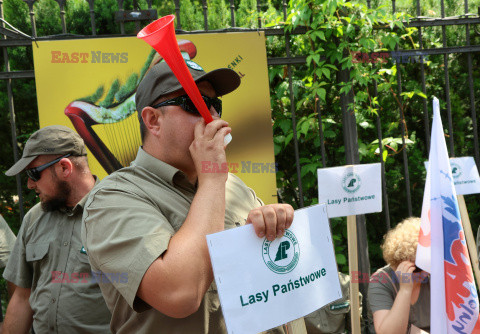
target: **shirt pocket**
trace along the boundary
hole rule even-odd
[[[27,244],[26,247],[26,258],[27,262],[31,262],[40,261],[47,257],[50,243],[36,243],[34,244]]]
[[[82,273],[88,273],[88,275],[90,275],[92,270],[91,271],[91,267],[88,256],[89,255],[78,252],[76,258],[75,272]]]
[[[346,320],[346,316],[350,310],[350,304],[348,300],[341,300],[341,301],[332,303],[327,305],[320,309],[304,317],[307,328],[307,332],[334,333],[343,333],[345,330]]]
[[[72,274],[72,278],[73,282],[72,286],[75,291],[80,294],[86,293],[92,295],[92,297],[94,293],[100,293],[100,290],[92,291],[92,283],[94,280],[91,267],[89,261],[87,254],[83,254],[79,250],[74,259],[75,259],[74,270]]]
[[[349,312],[350,310],[350,300],[340,300],[342,301],[335,302],[328,305],[328,312],[331,314],[345,314]]]

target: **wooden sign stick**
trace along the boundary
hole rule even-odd
[[[361,334],[360,321],[360,316],[359,312],[360,308],[359,299],[359,288],[358,281],[351,279],[354,277],[364,277],[358,274],[358,260],[357,239],[356,216],[352,215],[353,216],[347,216],[347,225],[348,247],[348,254],[350,273],[350,288],[351,320],[351,328],[353,334]]]
[[[479,262],[476,244],[475,239],[473,236],[471,225],[469,218],[468,213],[463,195],[457,195],[457,199],[459,206],[463,228],[465,234],[465,238],[468,248],[473,271],[475,275],[478,290],[480,287],[480,275]]]

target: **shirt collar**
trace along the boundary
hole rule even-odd
[[[140,147],[138,151],[136,159],[131,164],[135,166],[140,166],[146,169],[150,172],[156,175],[165,181],[174,186],[178,186],[189,187],[195,189],[196,187],[190,184],[185,174],[180,170],[154,157],[145,151]]]
[[[86,202],[89,194],[91,192],[89,192],[72,208],[74,209],[64,208],[60,209],[60,211],[70,216],[75,214],[78,212],[83,212],[83,209]],[[93,175],[95,182],[94,186],[98,184],[100,181],[96,175]]]

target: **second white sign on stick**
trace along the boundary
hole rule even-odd
[[[460,157],[456,158],[449,158],[453,179],[457,195],[467,195],[471,194],[480,193],[480,179],[478,170],[475,162],[473,157]],[[428,161],[425,161],[425,167],[428,171]]]
[[[318,169],[317,173],[318,177],[318,181],[319,203],[326,203],[329,218],[378,212],[382,212],[381,172],[381,163],[373,163],[375,164],[353,165],[338,167]]]

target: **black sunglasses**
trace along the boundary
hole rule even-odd
[[[36,182],[40,180],[42,171],[58,162],[62,159],[70,156],[72,154],[67,154],[65,155],[60,157],[54,160],[40,166],[25,170],[27,175],[32,181]]]
[[[174,105],[179,106],[183,109],[188,112],[196,115],[200,115],[192,100],[186,95],[182,95],[162,102],[157,104],[151,107],[156,109],[163,106],[169,106]],[[222,113],[222,100],[216,97],[210,97],[202,95],[202,97],[209,110],[210,110],[213,105],[220,118]]]

